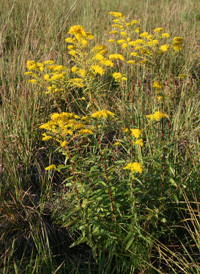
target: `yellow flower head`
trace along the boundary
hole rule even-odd
[[[154,30],[155,33],[159,33],[164,29],[162,28],[157,28],[155,29]]]
[[[109,12],[109,16],[110,15],[114,17],[123,19],[124,17],[122,13],[118,12]]]
[[[141,134],[141,131],[138,129],[131,129],[131,131],[132,133],[130,134],[138,139]]]
[[[137,162],[133,162],[135,163],[130,163],[126,165],[126,166],[122,169],[129,170],[132,172],[142,173],[143,167],[142,169],[142,164],[141,164]]]
[[[164,38],[169,38],[170,36],[170,34],[168,33],[163,33],[162,36]]]
[[[160,90],[161,88],[161,86],[160,86],[158,81],[156,81],[153,83],[153,87],[157,90]]]
[[[151,121],[155,121],[153,120],[158,121],[159,121],[163,118],[167,118],[167,115],[158,111],[157,111],[153,114],[148,115],[145,117],[150,118]]]
[[[169,47],[169,45],[162,45],[160,48],[160,50],[164,52],[168,51]]]
[[[134,143],[136,144],[140,144],[138,145],[143,146],[143,139],[139,139]]]
[[[112,145],[116,146],[120,146],[122,144],[120,142],[116,142]]]
[[[55,165],[51,165],[47,167],[46,166],[45,170],[55,170],[56,168],[56,166]]]
[[[111,112],[106,110],[101,110],[103,111],[99,111],[92,114],[91,117],[98,119],[102,118],[106,118],[110,116],[110,117],[114,117],[115,115],[115,114]]]
[[[114,60],[119,60],[123,61],[124,59],[124,57],[120,54],[111,54],[110,56],[109,54],[109,59]]]
[[[70,29],[68,33],[74,35],[78,35],[86,37],[87,35],[85,31],[83,26],[79,25],[75,25],[75,26],[70,27]]]

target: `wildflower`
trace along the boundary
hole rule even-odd
[[[43,134],[44,138],[43,136],[42,141],[47,141],[51,139],[52,139],[52,137],[47,135],[46,134],[46,133]]]
[[[140,144],[138,145],[143,146],[143,139],[139,139],[134,143],[136,144]]]
[[[148,37],[148,32],[144,32],[139,35],[141,37]]]
[[[138,139],[141,134],[141,131],[138,129],[131,129],[131,133],[132,131],[131,135],[132,135]]]
[[[107,118],[108,116],[113,117],[115,116],[115,114],[111,112],[106,110],[101,110],[103,111],[98,111],[92,114],[91,117],[99,119],[102,118]]]
[[[94,37],[90,32],[86,32],[87,38],[89,40],[95,39],[94,38]]]
[[[113,67],[114,65],[115,64],[111,61],[106,59],[104,60],[103,60],[99,63],[102,65],[108,66],[109,67]]]
[[[53,64],[55,62],[51,60],[48,60],[43,62],[44,65]]]
[[[147,38],[149,40],[151,40],[153,37],[153,35],[148,35]]]
[[[164,29],[162,28],[157,28],[153,30],[155,31],[153,32],[158,33],[160,32]]]
[[[122,128],[122,132],[124,133],[128,133],[129,131],[129,129],[127,128]]]
[[[169,49],[169,45],[162,45],[160,48],[161,51],[165,52]]]
[[[109,59],[114,60],[119,60],[123,61],[124,59],[124,57],[120,54],[111,54],[110,56],[109,54]]]
[[[162,98],[162,96],[159,96],[157,98],[159,102]]]
[[[136,28],[134,32],[137,33],[139,33],[140,29],[141,28]]]
[[[45,170],[56,170],[56,166],[55,165],[51,165],[47,167],[46,166]]]
[[[57,80],[64,79],[64,75],[62,74],[56,74],[52,76],[51,80]]]
[[[164,38],[169,38],[170,36],[171,35],[167,33],[163,33],[162,36]]]
[[[130,55],[133,56],[138,56],[137,52],[131,52]]]
[[[67,141],[63,141],[61,144],[61,147],[65,147],[68,143]]]
[[[123,19],[124,17],[122,13],[118,12],[109,12],[109,15],[114,16],[114,17]]]
[[[178,43],[182,43],[183,42],[183,38],[181,37],[174,37],[173,40],[173,42]]]
[[[87,72],[83,69],[80,69],[78,72],[78,73],[81,77],[85,77],[86,73]]]
[[[68,43],[74,43],[76,41],[72,38],[67,38],[64,40]]]
[[[44,75],[44,80],[49,80],[50,76],[47,74]]]
[[[148,60],[144,59],[139,62],[142,64],[146,64],[148,62],[146,61]]]
[[[157,111],[153,114],[148,115],[145,117],[150,118],[151,121],[155,121],[153,120],[158,121],[159,121],[163,118],[167,118],[167,115],[158,111]]]
[[[125,39],[120,39],[122,40],[118,40],[117,43],[122,44],[127,41],[123,40]]]
[[[112,75],[116,82],[117,81],[118,82],[123,81],[127,81],[127,77],[126,79],[125,75],[123,75],[120,73],[114,72]]]
[[[115,146],[120,146],[122,144],[120,142],[116,142],[112,145]]]
[[[90,70],[94,73],[100,73],[98,74],[102,75],[104,74],[104,70],[101,66],[97,65],[94,65],[92,66],[91,66]]]
[[[110,43],[115,43],[117,41],[115,39],[111,39],[107,41]]]
[[[77,72],[78,71],[78,67],[75,67],[75,66],[71,68],[72,73],[73,72]]]
[[[30,75],[34,72],[31,71],[27,71],[29,72],[25,72],[24,75]]]
[[[133,162],[135,163],[130,163],[126,165],[123,169],[128,170],[130,170],[131,172],[135,172],[134,171],[138,173],[142,173],[143,167],[142,169],[142,164],[141,164],[137,162]]]
[[[138,20],[134,20],[131,22],[131,26],[136,25],[134,24],[139,24],[139,21]]]
[[[74,35],[78,35],[77,37],[78,39],[79,35],[86,37],[87,35],[83,27],[84,26],[76,25],[71,27],[70,28],[70,29],[68,33]]]
[[[27,81],[33,84],[37,84],[37,80],[35,79],[31,79],[29,80]]]
[[[128,44],[127,43],[123,43],[122,46],[122,48],[127,48],[128,46]]]
[[[158,81],[156,81],[153,83],[153,87],[157,90],[160,90],[161,88],[161,86],[160,86]]]
[[[122,32],[120,33],[121,35],[126,37],[127,36],[126,32]]]
[[[134,60],[131,60],[127,61],[127,64],[135,64],[135,61]]]
[[[78,135],[84,135],[89,134],[89,135],[93,134],[93,131],[88,129],[81,129],[78,133]]]
[[[119,32],[115,30],[113,30],[108,33],[113,34],[117,34]]]

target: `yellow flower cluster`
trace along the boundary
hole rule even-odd
[[[139,139],[140,135],[141,135],[141,131],[138,129],[131,129],[131,135],[135,137],[137,139],[135,143],[136,144],[140,144],[138,145],[143,146],[143,139]]]
[[[151,121],[155,121],[153,120],[158,121],[159,121],[164,118],[167,118],[167,115],[158,111],[157,111],[153,114],[148,115],[145,117],[150,118]]]
[[[43,134],[43,141],[47,141],[51,139],[53,139],[60,143],[61,146],[63,147],[76,137],[84,135],[93,134],[91,128],[87,123],[85,118],[85,120],[80,118],[79,116],[72,113],[62,112],[64,113],[58,114],[60,113],[55,113],[51,115],[51,120],[44,124],[39,127],[42,129],[44,129],[48,132]]]
[[[142,173],[143,170],[142,165],[141,163],[135,162],[133,163],[129,163],[122,169],[128,170],[132,171],[130,172]]]
[[[65,41],[69,44],[68,49],[71,56],[71,60],[76,64],[70,70],[78,76],[77,77],[70,79],[70,84],[75,86],[75,87],[79,86],[80,87],[84,86],[84,81],[93,76],[97,74],[102,75],[105,73],[104,67],[113,67],[113,62],[105,57],[108,52],[105,45],[100,45],[93,47],[90,51],[88,44],[88,40],[91,40],[95,37],[90,33],[85,31],[83,26],[77,25],[71,27],[68,33],[74,36],[73,38],[66,38]],[[77,80],[72,79],[78,79],[82,78],[82,81],[79,80],[79,84],[77,84]]]
[[[68,69],[64,66],[55,64],[54,61],[50,60],[44,61],[43,63],[39,63],[32,60],[28,60],[30,61],[27,61],[27,66],[26,66],[28,70],[29,71],[25,72],[25,75],[29,75],[33,78],[29,80],[30,83],[35,84],[44,84],[47,89],[46,94],[50,93],[54,93],[63,91],[63,90],[62,86],[68,72]]]
[[[109,33],[115,37],[109,40],[108,42],[117,44],[115,46],[120,46],[123,52],[125,51],[125,55],[122,55],[120,58],[116,57],[120,54],[115,54],[109,55],[109,59],[111,55],[114,60],[125,60],[124,56],[129,56],[127,61],[126,61],[128,65],[143,65],[152,63],[152,57],[162,55],[166,52],[171,52],[170,50],[178,51],[182,49],[183,38],[179,37],[174,37],[172,43],[166,43],[168,38],[170,37],[170,33],[162,33],[163,29],[161,27],[154,29],[154,33],[150,34],[147,32],[140,32],[140,28],[135,26],[139,25],[139,20],[134,20],[130,22],[126,21],[124,16],[120,12],[119,14],[115,12],[110,12],[109,14],[114,17],[112,26],[113,30]],[[118,37],[118,39],[115,38]]]
[[[95,120],[104,119],[108,117],[114,118],[115,114],[107,110],[101,110],[103,111],[98,111],[94,113],[89,116],[80,117],[77,115],[73,113],[64,112],[62,113],[53,113],[51,116],[51,120],[44,124],[40,126],[41,129],[45,129],[46,133],[43,134],[43,138],[42,139],[43,141],[47,141],[51,139],[53,139],[60,143],[61,147],[65,147],[68,144],[75,138],[79,137],[80,136],[82,137],[86,135],[91,135],[95,132],[93,132],[94,128],[91,123],[93,117]]]

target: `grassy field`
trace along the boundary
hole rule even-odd
[[[200,147],[199,143],[200,119],[200,34],[200,4],[195,0],[123,0],[108,1],[88,0],[20,0],[2,0],[0,7],[0,210],[0,273],[138,273],[200,273],[199,214],[200,192]],[[113,43],[107,41],[114,38],[112,20],[120,18],[136,30],[135,24],[141,29],[131,34],[138,39],[144,39],[141,47],[133,43],[135,55],[130,55],[126,40],[129,34],[117,38],[125,41]],[[83,30],[83,37],[74,30],[69,34],[69,29],[75,25],[80,25],[94,36],[87,39]],[[159,40],[159,45],[144,44],[147,33],[155,35],[154,40]],[[180,50],[174,50],[173,37],[184,38]],[[66,37],[77,37],[76,45],[65,42]],[[45,62],[52,59],[56,65],[50,69]],[[122,13],[124,17],[108,15],[114,11]],[[171,36],[162,39],[159,33],[167,33]],[[73,123],[73,133],[67,130]],[[48,121],[56,127],[50,129]],[[32,75],[37,84],[31,83]],[[118,58],[109,55],[120,54]],[[99,44],[105,46],[94,49]],[[54,89],[62,89],[57,94]],[[139,23],[132,23],[136,19]],[[160,49],[164,42],[165,47]]]

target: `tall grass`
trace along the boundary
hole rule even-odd
[[[138,273],[134,264],[123,264],[122,254],[114,248],[108,251],[97,250],[95,259],[87,244],[69,248],[78,238],[80,231],[73,233],[68,229],[64,220],[71,205],[66,202],[67,188],[61,185],[65,177],[53,172],[45,172],[45,167],[52,164],[62,164],[65,158],[55,151],[55,146],[44,146],[39,126],[49,120],[49,115],[58,110],[54,100],[46,95],[42,87],[30,85],[24,75],[27,60],[43,61],[51,59],[60,64],[70,66],[70,61],[65,40],[70,26],[78,24],[82,25],[95,36],[91,46],[98,44],[106,44],[110,51],[114,49],[108,42],[112,22],[108,15],[108,11],[120,11],[127,17],[139,20],[144,31],[153,32],[154,28],[161,27],[173,37],[178,36],[184,37],[184,46],[178,57],[171,62],[169,70],[165,71],[165,112],[170,114],[170,123],[166,124],[165,138],[167,142],[166,154],[167,186],[170,191],[165,196],[172,200],[158,213],[154,207],[145,218],[150,218],[141,229],[152,232],[148,245],[152,248],[147,261],[139,257],[141,273],[190,273],[199,271],[197,255],[199,251],[198,235],[199,227],[198,221],[199,161],[199,114],[200,102],[198,93],[200,72],[199,56],[200,50],[199,44],[200,8],[198,1],[173,1],[167,0],[127,1],[80,1],[47,0],[27,1],[8,1],[0,6],[1,21],[0,52],[0,193],[0,261],[0,273]],[[134,121],[140,129],[146,126],[144,117],[155,109],[156,103],[152,89],[153,79],[149,78],[150,73],[137,70],[138,81],[135,85],[135,100],[133,105]],[[124,105],[120,97],[121,91],[108,74],[95,88],[95,103],[99,109],[109,109],[116,113],[124,113],[123,121],[128,127],[130,112],[130,103]],[[153,180],[160,184],[160,163],[152,160],[158,156],[153,148],[159,135],[159,130],[155,127],[146,131],[144,156],[151,160],[155,169],[144,178],[146,183]],[[110,123],[105,136],[109,140],[117,133],[116,128]],[[140,241],[131,252],[144,252]],[[186,80],[174,79],[172,75],[177,76],[182,73],[187,75]],[[185,230],[175,225],[185,223]],[[198,209],[193,210],[192,205],[195,200]],[[125,245],[129,246],[129,236],[124,241]],[[176,237],[177,233],[181,233],[181,237]],[[80,107],[85,106],[82,101]],[[182,202],[186,201],[186,207]],[[153,237],[158,238],[154,242]]]

